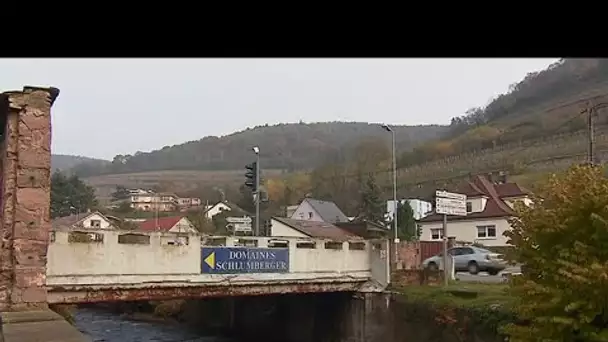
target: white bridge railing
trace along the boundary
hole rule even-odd
[[[64,289],[75,288],[106,287],[111,286],[115,288],[155,286],[162,284],[169,286],[179,286],[290,282],[364,282],[372,278],[372,267],[381,267],[386,256],[386,244],[362,240],[339,241],[285,237],[231,237],[203,236],[196,234],[124,231],[118,230],[55,230],[51,234],[47,258],[47,284],[51,289],[55,287]],[[386,272],[375,270],[374,274],[386,275]],[[376,279],[380,283],[385,283],[388,279]]]

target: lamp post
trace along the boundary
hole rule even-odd
[[[398,218],[397,211],[398,207],[397,203],[397,185],[396,162],[395,134],[393,129],[386,124],[382,124],[382,128],[391,133],[392,143],[392,164],[393,186],[393,194],[394,210],[393,214],[394,234],[394,249],[395,267],[398,260],[398,245],[399,241],[398,234]]]
[[[254,146],[252,149],[256,155],[256,173],[255,196],[255,217],[256,215],[255,232],[256,236],[259,236],[260,230],[259,231],[260,211],[260,183],[259,179],[260,175],[260,158],[259,153],[260,151],[258,146]]]

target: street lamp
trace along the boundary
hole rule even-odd
[[[260,232],[259,228],[260,214],[260,186],[259,182],[260,172],[260,158],[259,153],[260,151],[258,146],[254,146],[252,149],[256,156],[256,173],[255,196],[255,211],[256,209],[255,216],[256,216],[255,231],[256,236],[259,236],[259,232]]]
[[[398,222],[397,207],[398,209],[397,200],[397,191],[396,193],[397,186],[396,163],[395,137],[395,132],[391,127],[386,124],[382,124],[382,128],[391,133],[392,143],[392,163],[393,185],[393,192],[394,210],[393,214],[394,234],[394,242],[395,266],[398,259],[398,245],[399,241],[398,234]]]

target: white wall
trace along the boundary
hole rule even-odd
[[[432,209],[432,203],[418,199],[401,199],[401,203],[407,202],[410,206],[414,214],[414,219],[418,220],[426,216]],[[386,213],[387,220],[392,221],[394,213],[394,200],[388,200],[387,203],[387,215]]]
[[[175,240],[175,234],[155,232],[138,234],[150,236],[150,244],[118,244],[118,236],[129,233],[113,230],[98,230],[94,233],[103,235],[103,241],[88,243],[68,243],[69,231],[53,231],[47,257],[47,285],[51,287],[90,286],[96,285],[149,286],[155,283],[164,283],[171,287],[178,283],[185,283],[191,286],[196,283],[231,284],[240,283],[305,280],[318,282],[329,281],[333,282],[340,281],[351,282],[358,279],[365,281],[370,279],[372,273],[370,264],[371,244],[366,241],[364,250],[350,250],[348,242],[342,243],[342,249],[325,249],[324,240],[289,238],[247,238],[258,242],[258,247],[266,248],[270,240],[284,240],[289,244],[289,273],[229,274],[201,274],[201,236],[196,234],[189,235],[189,245],[170,245],[165,242]],[[225,240],[225,247],[235,246],[241,237],[216,237]],[[302,248],[297,245],[297,241],[316,241],[316,248]]]
[[[227,210],[230,211],[230,207],[227,205],[223,203],[218,203],[218,204],[214,206],[205,213],[206,217],[210,219],[217,214]]]
[[[301,237],[306,238],[308,236],[274,219],[271,219],[271,236],[276,237]]]
[[[84,228],[99,229],[99,228],[104,229],[112,229],[114,228],[109,221],[108,221],[104,218],[98,214],[93,214],[88,217],[82,221],[82,225]],[[91,221],[94,220],[99,220],[100,222],[100,227],[98,228],[91,228]]]
[[[318,222],[324,222],[321,217],[307,201],[303,201],[294,212],[291,217],[292,219],[305,220],[313,221]]]
[[[502,234],[511,228],[506,218],[495,218],[497,219],[475,220],[468,220],[448,221],[448,237],[455,237],[456,241],[477,242],[487,246],[503,246],[507,245],[507,238]],[[420,222],[421,232],[420,240],[425,241],[439,241],[431,239],[431,229],[442,229],[442,222]],[[496,225],[496,237],[492,238],[478,238],[477,232],[478,234],[477,226],[485,226],[489,225]]]
[[[471,203],[471,212],[474,213],[479,212],[483,212],[487,203],[487,198],[484,196],[478,196],[480,197],[475,197],[467,198],[467,202]]]

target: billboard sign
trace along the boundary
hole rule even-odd
[[[237,247],[202,247],[201,270],[202,273],[211,274],[232,274],[255,273],[289,273],[289,248],[259,248]]]

